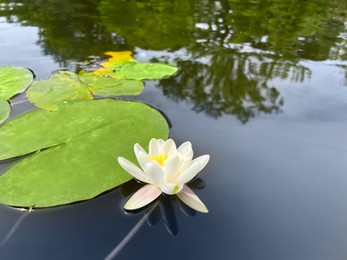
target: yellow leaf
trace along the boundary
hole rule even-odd
[[[105,52],[106,56],[107,55],[112,57],[108,59],[108,62],[116,62],[123,63],[128,62],[132,62],[136,61],[132,58],[132,53],[133,52],[129,51],[113,52],[109,51],[111,52]]]

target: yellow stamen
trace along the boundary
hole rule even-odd
[[[164,154],[160,154],[158,155],[154,155],[156,156],[150,155],[150,159],[153,160],[157,161],[160,165],[163,165],[165,161],[168,157],[168,155]]]

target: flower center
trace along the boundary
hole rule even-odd
[[[161,154],[157,155],[154,155],[156,156],[150,155],[150,159],[156,161],[161,165],[163,165],[165,161],[168,157],[168,155],[166,154]]]

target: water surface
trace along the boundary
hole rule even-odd
[[[205,184],[204,188],[195,190],[211,211],[207,214],[194,213],[185,208],[175,199],[164,198],[153,215],[120,250],[116,259],[298,259],[347,259],[347,173],[347,72],[347,2],[342,0],[246,1],[236,0],[214,1],[111,1],[107,0],[69,1],[0,1],[0,65],[17,65],[31,68],[39,79],[47,79],[54,70],[65,69],[76,71],[91,68],[105,58],[104,51],[132,50],[137,61],[171,62],[181,68],[176,76],[160,81],[146,81],[145,92],[136,98],[162,110],[169,118],[172,124],[170,135],[178,144],[188,140],[192,142],[196,156],[207,153],[211,154],[211,161],[200,176]],[[135,183],[130,183],[94,199],[73,205],[33,211],[24,220],[0,251],[2,259],[104,259],[129,233],[146,213],[125,214],[122,208]],[[3,205],[0,209],[0,239],[4,239],[23,212]],[[12,117],[34,107],[29,103],[14,106]],[[9,167],[12,161],[0,162],[0,170]],[[25,100],[25,95],[19,95],[14,101]]]

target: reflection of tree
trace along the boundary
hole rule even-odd
[[[137,47],[146,50],[164,50],[170,52],[184,49],[190,59],[181,56],[175,60],[181,68],[180,74],[173,78],[161,81],[159,85],[165,93],[173,98],[190,100],[197,111],[204,111],[215,117],[224,114],[234,114],[244,123],[258,112],[271,113],[279,111],[283,101],[278,90],[273,86],[272,80],[280,79],[300,82],[310,78],[310,71],[302,66],[300,60],[305,59],[311,60],[346,59],[346,49],[347,29],[345,25],[347,5],[343,0],[326,1],[322,0],[309,1],[295,0],[222,0],[212,1],[200,0],[196,1],[176,0],[49,0],[45,1],[13,0],[0,0],[1,5],[0,15],[5,15],[9,21],[17,21],[24,25],[34,25],[40,28],[40,44],[46,53],[52,55],[65,66],[77,61],[87,60],[89,56],[98,55],[108,50],[133,50]]]
[[[277,113],[283,104],[283,100],[275,87],[272,87],[270,81],[275,78],[286,78],[291,74],[295,81],[303,81],[310,73],[305,67],[284,62],[280,60],[276,61],[268,59],[267,62],[263,61],[261,55],[257,55],[245,53],[241,53],[231,50],[223,50],[218,53],[215,53],[206,64],[196,61],[189,60],[185,61],[178,61],[178,66],[183,68],[176,77],[166,79],[161,81],[160,86],[163,88],[164,94],[170,96],[175,99],[188,99],[193,101],[194,110],[199,111],[205,111],[213,117],[217,117],[223,114],[229,114],[236,115],[241,121],[245,123],[258,112],[269,113]]]
[[[99,0],[39,0],[35,1],[25,0],[17,0],[8,2],[5,6],[6,1],[0,0],[3,5],[0,14],[7,17],[8,22],[18,22],[22,25],[38,26],[39,30],[39,40],[38,44],[43,48],[45,54],[51,55],[63,66],[67,66],[69,63],[77,61],[84,61],[90,56],[100,55],[107,50],[124,49],[128,47],[123,45],[124,39],[107,31],[104,27],[99,25],[99,14],[98,10]]]
[[[346,10],[346,3],[337,0],[329,1],[322,0],[310,1],[294,0],[290,1],[280,0],[231,0],[209,1],[202,0],[196,1],[177,0],[173,1],[165,0],[130,0],[116,3],[112,0],[102,0],[99,7],[102,22],[108,29],[126,37],[130,43],[143,49],[162,50],[175,50],[181,48],[187,48],[195,53],[196,48],[200,48],[199,52],[209,50],[205,47],[222,46],[229,48],[227,44],[248,44],[253,48],[265,51],[270,51],[287,58],[307,58],[313,60],[320,60],[329,58],[329,49],[334,45],[336,37],[343,28],[345,13],[336,11],[336,5],[342,10]],[[203,42],[203,44],[197,44],[197,40]]]
[[[195,110],[204,111],[215,117],[225,114],[235,114],[242,122],[246,122],[258,112],[269,113],[278,112],[283,103],[280,94],[270,81],[276,78],[301,82],[310,77],[311,72],[300,64],[300,59],[321,60],[328,59],[330,50],[343,24],[335,15],[331,8],[335,3],[319,0],[310,2],[298,0],[289,1],[265,0],[247,1],[239,0],[203,1],[156,1],[157,5],[150,1],[130,1],[116,8],[110,7],[110,0],[102,0],[99,11],[104,15],[102,21],[109,30],[117,32],[124,36],[134,44],[142,49],[173,50],[184,48],[193,59],[187,60],[180,59],[176,60],[181,69],[180,73],[177,77],[161,81],[159,85],[165,94],[177,99],[186,99],[192,102]],[[121,18],[122,12],[134,18],[129,24]],[[116,22],[111,20],[109,13],[116,13]]]
[[[194,1],[180,0],[161,0],[119,1],[107,0],[101,2],[99,7],[101,15],[102,22],[108,30],[115,32],[123,36],[134,46],[138,46],[144,49],[159,50],[176,50],[190,44],[194,39],[192,35],[194,28],[194,18],[195,6]]]

